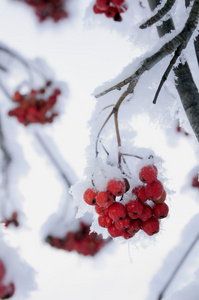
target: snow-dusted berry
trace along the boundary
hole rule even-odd
[[[92,188],[88,188],[84,193],[83,197],[85,202],[89,205],[94,205],[96,204],[96,200],[97,194],[98,194],[96,190]]]
[[[114,199],[113,193],[112,195],[109,191],[101,191],[103,192],[99,192],[97,195],[96,199],[96,203],[100,206],[102,206],[106,208],[110,206],[114,201],[115,197]]]
[[[124,230],[118,229],[116,228],[115,224],[112,224],[109,228],[108,226],[108,231],[111,236],[111,237],[115,238],[116,237],[122,236],[124,232]]]
[[[98,219],[98,224],[102,227],[103,227],[107,228],[111,226],[113,221],[112,220],[108,215],[104,215],[106,216],[99,216]]]
[[[132,200],[126,204],[127,213],[128,215],[131,219],[135,219],[139,217],[141,214],[143,210],[143,204],[138,200]]]
[[[167,217],[169,211],[169,207],[168,206],[164,201],[163,203],[159,203],[154,206],[153,212],[156,218],[161,219],[165,218],[166,217]]]
[[[102,215],[107,215],[108,213],[108,208],[103,207],[96,204],[95,206],[95,210],[97,214]]]
[[[131,220],[127,215],[126,217],[121,220],[115,221],[115,226],[119,229],[125,229],[129,227]]]
[[[152,217],[142,223],[142,228],[145,233],[150,236],[151,236],[159,232],[159,223],[158,219],[154,216],[152,216]]]
[[[157,169],[155,165],[148,165],[143,167],[142,167],[139,173],[139,177],[142,182],[147,183],[151,183],[155,180],[157,179],[157,173],[158,173]]]
[[[113,179],[109,180],[109,181],[107,185],[107,190],[113,194],[115,196],[120,196],[124,194],[126,189],[125,184],[123,181],[116,179]]]
[[[110,206],[109,206],[108,210],[108,214],[112,220],[116,221],[121,220],[126,217],[126,208],[122,203],[116,202],[114,203]]]
[[[151,207],[147,204],[143,204],[143,210],[140,216],[138,217],[143,221],[145,221],[151,217],[152,217],[153,213],[153,211]]]
[[[131,234],[134,234],[140,230],[142,225],[142,221],[138,218],[138,219],[131,220],[130,224],[128,228],[125,230],[127,231]]]
[[[117,7],[119,7],[123,4],[125,0],[111,0],[112,4]]]
[[[149,199],[153,201],[159,200],[163,193],[164,189],[163,184],[157,179],[151,183],[146,185],[146,194],[148,198]]]
[[[140,186],[136,186],[132,191],[132,194],[135,194],[138,199],[143,203],[146,201],[147,201],[148,198],[147,197],[145,189],[145,185],[138,185]]]

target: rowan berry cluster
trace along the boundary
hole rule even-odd
[[[98,224],[102,227],[106,228],[111,237],[122,237],[125,239],[131,239],[141,228],[147,235],[151,236],[159,232],[159,220],[165,218],[168,214],[169,209],[166,203],[165,204],[166,194],[162,182],[157,179],[158,171],[155,165],[151,164],[142,167],[139,173],[139,177],[141,184],[132,189],[132,197],[126,201],[124,201],[124,197],[130,186],[127,179],[119,180],[121,179],[113,179],[109,180],[105,191],[97,191],[95,187],[89,188],[85,191],[83,197],[85,202],[89,205],[93,205],[98,216]]]
[[[11,218],[9,219],[7,219],[1,222],[4,223],[5,227],[7,227],[11,224],[12,224],[16,227],[20,226],[19,225],[19,223],[17,219],[18,216],[17,212],[13,212]]]
[[[96,0],[96,4],[93,6],[93,10],[95,14],[106,14],[104,15],[108,18],[112,18],[115,21],[122,21],[121,13],[125,12],[127,9],[127,5],[125,4],[125,0]]]
[[[6,299],[12,297],[14,293],[15,289],[14,283],[12,282],[11,282],[8,284],[7,285],[3,283],[4,278],[6,274],[6,269],[4,264],[2,260],[0,260],[0,298],[2,299]]]
[[[50,96],[46,96],[45,93],[48,92],[49,87],[52,83],[47,81],[46,86],[38,90],[31,90],[29,94],[22,94],[18,91],[15,92],[12,100],[18,106],[8,112],[8,115],[16,117],[18,121],[26,126],[32,123],[39,123],[41,124],[52,123],[54,119],[58,114],[53,111],[55,105],[57,101],[57,98],[61,93],[60,89],[54,89]]]
[[[19,1],[23,1],[27,4],[31,6],[34,10],[36,15],[39,19],[40,22],[42,22],[46,20],[47,19],[53,19],[54,23],[55,22],[61,21],[60,20],[68,17],[68,14],[66,10],[65,11],[65,6],[66,0],[16,0]]]
[[[79,230],[75,232],[69,231],[64,238],[60,238],[54,237],[49,235],[46,240],[52,247],[56,247],[56,248],[71,252],[72,251],[76,251],[76,252],[85,256],[89,256],[87,255],[93,256],[104,246],[105,242],[105,241],[102,237],[102,236],[94,232],[90,233],[90,226],[85,224],[86,223],[81,222],[80,224],[80,228]]]

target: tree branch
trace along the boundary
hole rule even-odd
[[[160,20],[169,12],[176,1],[177,0],[167,0],[167,1],[163,7],[153,16],[144,23],[141,25],[140,26],[141,29],[144,29],[154,24]]]
[[[195,0],[194,2],[188,18],[182,31],[167,43],[162,46],[158,51],[151,56],[145,59],[140,67],[130,76],[124,80],[95,96],[98,98],[104,95],[113,90],[118,89],[120,90],[123,86],[139,78],[145,71],[149,70],[161,60],[167,56],[168,55],[174,52],[180,46],[184,49],[185,49],[193,33],[196,28],[198,23],[199,13],[199,0]]]

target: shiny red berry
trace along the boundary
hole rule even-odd
[[[105,191],[101,191],[103,192],[99,192],[96,198],[96,202],[99,206],[103,206],[103,207],[107,208],[113,203],[115,198],[114,198],[113,194],[109,193],[111,192]]]
[[[89,205],[95,205],[96,203],[97,191],[91,188],[88,188],[84,193],[83,197],[85,202]]]
[[[116,179],[112,179],[111,181],[110,179],[107,185],[107,190],[111,192],[114,196],[120,196],[124,194],[126,189],[125,184],[123,181]]]
[[[105,11],[109,8],[110,0],[96,0],[96,4],[99,9],[103,11]]]
[[[104,215],[106,216],[99,216],[98,219],[98,224],[102,227],[108,228],[109,227],[112,225],[113,221],[108,215]]]
[[[159,200],[163,193],[164,189],[163,185],[160,180],[156,180],[151,183],[146,185],[146,194],[148,198],[149,199],[153,201]]]
[[[157,203],[163,203],[166,199],[166,191],[164,190],[161,196],[158,200],[154,200],[152,201],[156,204]]]
[[[108,210],[108,214],[112,220],[116,221],[121,220],[126,217],[126,208],[122,203],[116,202],[114,203],[110,206],[109,206]]]
[[[135,194],[136,196],[140,201],[141,202],[143,203],[148,199],[145,191],[145,187],[144,185],[140,185],[136,187],[132,190],[132,194]]]
[[[141,214],[143,210],[143,204],[138,200],[132,200],[126,204],[127,213],[128,215],[131,219],[135,219],[139,217]]]
[[[116,237],[122,236],[124,232],[124,230],[118,229],[116,228],[115,224],[112,224],[109,228],[108,226],[108,231],[111,236],[111,237],[115,238]]]
[[[121,220],[115,221],[115,225],[117,229],[125,229],[129,227],[131,220],[127,215],[126,217]]]
[[[169,210],[169,208],[167,204],[163,202],[164,203],[159,203],[154,206],[153,212],[156,218],[161,219],[165,218],[166,217],[167,217]]]
[[[153,213],[153,209],[147,204],[143,204],[143,210],[140,216],[138,217],[143,221],[145,221],[151,217],[152,217]]]
[[[131,233],[129,233],[126,229],[123,234],[123,238],[127,240],[133,237],[136,233],[137,232]]]
[[[117,13],[118,15],[118,11],[116,7],[110,6],[105,12],[106,17],[110,18],[114,18],[116,15]]]
[[[159,232],[159,222],[157,218],[153,216],[152,217],[142,223],[142,228],[145,233],[150,236],[151,236]]]
[[[125,0],[111,0],[112,4],[117,7],[119,7],[123,4]]]
[[[97,214],[102,215],[107,215],[108,213],[108,208],[103,207],[96,204],[95,206],[95,210]]]
[[[134,234],[140,230],[142,225],[142,221],[138,218],[138,219],[131,220],[130,224],[128,228],[125,230],[127,231],[131,234]]]
[[[155,180],[157,179],[157,173],[158,173],[157,169],[155,165],[148,165],[143,167],[142,167],[139,173],[139,177],[142,182],[147,183],[151,183]]]

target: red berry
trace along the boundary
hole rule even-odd
[[[0,298],[3,299],[4,299],[4,298],[7,294],[7,286],[1,283],[0,284]]]
[[[97,192],[97,191],[91,188],[88,188],[84,193],[83,197],[85,202],[90,205],[95,205],[96,203],[96,197],[98,193]]]
[[[107,215],[108,213],[108,208],[103,207],[96,204],[95,206],[95,210],[97,214],[102,215]]]
[[[126,217],[121,220],[115,221],[115,225],[117,229],[125,229],[129,227],[131,220],[127,215]]]
[[[98,218],[98,222],[101,227],[103,227],[107,228],[111,226],[113,221],[112,220],[108,215],[104,215],[106,216],[99,216]]]
[[[194,178],[193,176],[192,182],[192,186],[195,187],[199,187],[199,183],[198,176],[197,174]]]
[[[99,7],[95,4],[93,7],[93,10],[95,14],[100,14],[104,13],[104,11],[98,8]]]
[[[138,218],[139,219],[131,220],[129,227],[125,230],[127,231],[131,234],[134,234],[140,230],[142,225],[142,221]]]
[[[111,192],[114,196],[120,196],[124,194],[126,189],[125,187],[125,183],[123,181],[115,179],[112,179],[111,181],[110,179],[107,185],[107,191],[108,189],[110,193]]]
[[[55,90],[54,88],[54,95],[57,96],[61,94],[61,93],[60,89],[56,88]]]
[[[0,261],[0,282],[1,282],[5,275],[6,271],[4,264],[1,259]]]
[[[153,216],[152,217],[142,223],[142,228],[144,232],[150,236],[151,236],[159,232],[159,222],[157,218]]]
[[[112,224],[109,228],[108,226],[108,231],[111,236],[111,237],[115,238],[116,237],[122,236],[124,232],[124,230],[118,229],[116,228],[115,224]]]
[[[151,207],[147,204],[143,204],[143,210],[140,216],[138,217],[143,221],[145,221],[151,217],[152,217],[153,213],[153,211]]]
[[[142,182],[147,183],[152,183],[155,179],[156,181],[157,175],[157,170],[156,166],[152,165],[148,165],[143,167],[142,167],[139,173],[139,177]]]
[[[116,202],[114,203],[110,206],[109,206],[108,210],[108,214],[112,220],[116,221],[121,220],[126,217],[126,208],[122,203]]]
[[[106,17],[110,18],[114,18],[118,12],[117,8],[112,6],[110,6],[105,12]]]
[[[14,94],[13,99],[13,101],[20,102],[23,98],[23,97],[17,90]]]
[[[148,198],[149,199],[153,201],[159,200],[163,193],[164,189],[163,185],[162,184],[159,180],[156,180],[151,183],[146,185],[146,194]]]
[[[155,204],[156,203],[163,203],[166,199],[166,191],[164,190],[161,196],[158,200],[153,200]]]
[[[131,219],[135,219],[139,217],[141,214],[143,210],[143,204],[138,200],[132,200],[126,204],[126,206],[128,217],[129,215]]]
[[[109,8],[110,0],[97,0],[96,3],[97,6],[100,10],[105,11]]]
[[[146,201],[147,199],[146,193],[145,190],[145,186],[143,185],[141,185],[136,187],[132,190],[132,194],[135,194],[136,196],[142,203]]]
[[[112,4],[116,6],[116,7],[120,7],[124,2],[126,0],[111,0]]]
[[[96,201],[99,206],[102,206],[106,208],[110,206],[114,201],[115,198],[114,197],[110,192],[106,191],[101,191],[103,192],[99,192],[96,198]]]
[[[160,203],[156,204],[153,210],[153,212],[156,218],[161,219],[165,218],[166,217],[167,217],[169,210],[169,208],[167,204],[163,202],[164,203]]]
[[[123,234],[124,239],[128,239],[132,238],[135,234],[137,232],[131,233],[129,233],[126,229]]]

